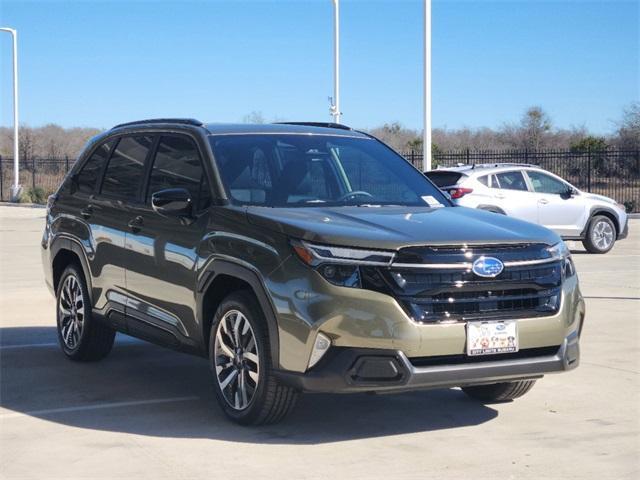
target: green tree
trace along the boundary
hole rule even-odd
[[[570,146],[571,151],[576,152],[582,152],[590,150],[593,152],[604,151],[609,147],[605,138],[589,135],[585,137],[573,142]]]

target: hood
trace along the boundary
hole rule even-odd
[[[380,249],[396,249],[408,246],[433,245],[542,243],[550,245],[560,242],[560,237],[546,228],[499,214],[462,207],[431,208],[390,206],[376,207],[309,207],[287,208],[247,207],[248,222],[292,237],[323,244]]]
[[[617,205],[617,203],[615,200],[608,197],[602,195],[584,192],[583,194],[586,199],[594,200],[611,204],[613,205]]]

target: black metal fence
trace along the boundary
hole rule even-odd
[[[640,150],[628,151],[608,149],[601,151],[581,151],[559,150],[530,151],[524,150],[492,151],[474,151],[470,150],[439,152],[433,153],[433,167],[445,167],[468,164],[523,163],[538,165],[564,178],[581,190],[608,196],[625,205],[630,212],[640,212]],[[20,162],[20,183],[30,198],[40,200],[55,190],[76,160],[68,158],[38,158]],[[5,201],[10,200],[10,188],[13,177],[13,159],[0,157],[0,200]],[[422,168],[422,152],[414,151],[402,154],[418,168]]]

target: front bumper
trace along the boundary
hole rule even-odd
[[[618,240],[624,239],[628,237],[629,231],[629,218],[627,214],[624,225],[620,233],[618,234],[617,239]]]
[[[284,371],[278,372],[279,378],[289,385],[306,392],[346,393],[365,392],[396,392],[494,383],[519,380],[540,378],[545,374],[572,370],[578,366],[580,354],[579,347],[579,334],[577,329],[566,337],[560,346],[543,349],[531,349],[508,355],[498,360],[490,357],[482,357],[460,362],[457,358],[447,357],[430,359],[430,366],[420,366],[420,359],[410,359],[401,351],[349,348],[336,349],[311,370],[304,374]]]
[[[295,374],[313,375],[324,359],[312,369],[308,368],[315,340],[319,331],[332,340],[327,357],[335,350],[350,349],[402,352],[408,359],[462,355],[466,352],[466,322],[420,324],[412,320],[393,297],[370,290],[333,286],[317,273],[292,256],[268,278],[266,286],[273,301],[278,322],[279,338],[279,358],[277,369]],[[577,274],[563,281],[561,289],[561,302],[558,312],[549,316],[517,318],[520,350],[524,350],[552,347],[560,348],[566,338],[580,329],[585,315],[585,307],[579,287]]]

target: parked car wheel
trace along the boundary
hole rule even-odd
[[[57,333],[60,344],[65,355],[69,358],[76,361],[96,361],[105,357],[111,350],[114,342],[115,334],[114,330],[97,322],[92,315],[92,307],[84,276],[76,265],[69,265],[64,271],[58,284],[56,299]]]
[[[528,392],[535,384],[536,380],[525,380],[521,381],[511,382],[462,387],[462,390],[469,396],[474,399],[486,402],[495,402],[508,401],[522,396]]]
[[[218,308],[213,321],[209,340],[210,364],[214,378],[214,387],[219,402],[227,416],[238,423],[248,425],[268,424],[278,422],[292,410],[297,400],[298,392],[294,389],[280,383],[273,374],[273,368],[269,341],[263,312],[251,292],[241,291],[232,294],[225,298]]]
[[[591,219],[583,244],[587,251],[591,253],[601,254],[606,253],[612,249],[616,240],[616,229],[611,219],[602,215],[596,215]]]

